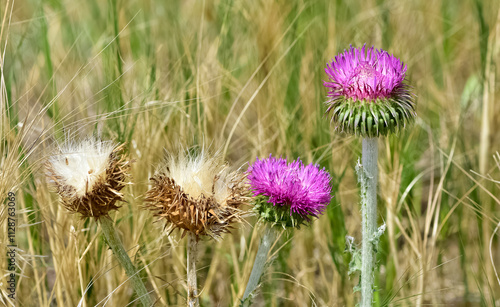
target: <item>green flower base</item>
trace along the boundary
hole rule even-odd
[[[260,219],[269,223],[271,227],[289,228],[292,227],[299,229],[301,225],[309,224],[310,221],[304,218],[299,214],[290,212],[290,207],[286,205],[281,206],[272,204],[268,202],[269,198],[265,196],[260,195],[254,198],[254,205],[253,209],[260,218]]]
[[[343,132],[363,137],[374,137],[383,136],[400,131],[412,122],[416,118],[415,105],[411,98],[403,96],[401,97],[393,98],[377,99],[373,101],[367,100],[356,100],[349,98],[340,98],[330,103],[327,113],[331,113],[331,120],[338,126],[335,128]]]

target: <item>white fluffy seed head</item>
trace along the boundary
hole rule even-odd
[[[230,197],[233,183],[238,175],[238,172],[230,172],[224,160],[219,152],[213,153],[208,152],[205,148],[199,152],[194,154],[182,149],[175,155],[167,153],[166,163],[159,169],[158,173],[164,173],[175,181],[175,183],[181,187],[184,192],[194,199],[198,198],[202,195],[207,196],[213,196],[219,204],[225,205],[226,200]]]
[[[70,186],[74,188],[72,197],[83,197],[88,191],[92,191],[94,184],[100,181],[103,182],[106,180],[106,170],[110,162],[110,155],[116,147],[115,143],[108,141],[101,141],[94,138],[90,138],[80,142],[69,142],[59,147],[59,153],[50,157],[48,162],[51,164],[51,172],[60,179],[58,183],[66,186]]]
[[[198,238],[202,236],[208,236],[216,240],[220,239],[222,234],[229,232],[234,222],[240,222],[246,213],[240,207],[247,203],[248,188],[245,182],[245,175],[237,171],[231,173],[219,151],[214,153],[202,148],[199,152],[195,153],[184,150],[179,151],[173,154],[168,154],[165,162],[151,179],[152,185],[146,194],[145,207],[153,212],[159,219],[164,219],[168,228],[181,230],[183,236],[187,233],[192,233]]]

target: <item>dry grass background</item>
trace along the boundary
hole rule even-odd
[[[374,45],[388,50],[408,64],[408,78],[418,96],[418,119],[414,127],[403,134],[380,139],[379,223],[387,223],[388,229],[382,239],[376,306],[492,306],[500,304],[500,287],[492,262],[500,269],[500,246],[495,229],[500,220],[499,173],[500,115],[499,93],[500,33],[500,3],[494,0],[388,1],[230,1],[135,1],[3,0],[1,7],[2,24],[1,33],[0,194],[4,200],[8,191],[16,191],[18,198],[18,277],[17,306],[117,306],[138,305],[125,275],[102,240],[97,223],[67,214],[47,188],[40,165],[54,142],[99,132],[103,137],[127,143],[131,156],[137,160],[132,169],[134,184],[126,188],[127,202],[113,217],[126,248],[160,305],[185,305],[185,242],[175,233],[168,237],[150,215],[140,208],[151,175],[166,150],[205,143],[223,149],[227,160],[236,168],[271,153],[321,164],[332,173],[335,198],[326,213],[309,228],[283,234],[274,247],[275,257],[255,301],[257,306],[353,306],[357,299],[352,290],[358,279],[347,275],[349,255],[343,252],[346,233],[360,239],[360,220],[358,190],[353,169],[360,152],[360,140],[336,133],[323,115],[326,92],[322,85],[325,63],[348,46]],[[249,224],[224,237],[221,243],[201,242],[199,265],[199,284],[203,286],[201,301],[203,306],[235,306],[244,291],[262,229],[249,218]],[[0,245],[7,245],[6,206],[0,206]],[[0,302],[10,306],[6,293],[6,282],[2,280]],[[7,259],[2,251],[1,274],[7,273]]]

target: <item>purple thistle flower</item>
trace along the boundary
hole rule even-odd
[[[335,57],[325,70],[330,79],[330,82],[324,81],[324,85],[330,89],[328,96],[334,99],[339,96],[343,96],[359,100],[367,99],[372,100],[379,98],[388,98],[399,91],[405,88],[404,80],[407,67],[397,58],[382,49],[375,49],[373,46],[366,51],[366,44],[360,49],[350,47],[350,50],[344,52]]]
[[[248,169],[248,177],[254,196],[264,196],[268,197],[267,202],[273,204],[274,207],[289,208],[290,216],[294,213],[299,215],[303,220],[310,221],[310,216],[316,217],[324,212],[331,199],[330,174],[324,169],[319,169],[320,166],[311,164],[304,166],[303,162],[299,159],[288,164],[286,159],[281,158],[277,159],[270,155],[269,158],[261,160],[257,159]]]
[[[414,97],[410,92],[410,88],[405,82],[407,67],[403,62],[386,51],[372,47],[367,49],[365,44],[361,49],[353,47],[336,56],[324,69],[330,80],[322,82],[328,89],[328,107],[326,113],[332,112],[332,119],[342,131],[366,137],[374,137],[380,135],[385,135],[405,127],[407,123],[413,120],[416,115]]]

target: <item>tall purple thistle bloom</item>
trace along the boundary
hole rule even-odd
[[[359,49],[353,47],[336,56],[324,69],[330,80],[324,81],[324,85],[328,90],[327,113],[332,112],[332,122],[336,122],[338,128],[346,132],[369,137],[384,135],[402,128],[416,116],[414,97],[405,81],[407,66],[399,59],[391,55],[387,51],[373,47],[366,49],[366,45]]]
[[[334,99],[339,96],[344,96],[359,100],[365,99],[370,100],[374,100],[378,98],[388,98],[400,91],[405,89],[404,79],[407,68],[405,64],[395,57],[386,51],[372,47],[366,50],[366,45],[359,49],[350,47],[350,50],[344,52],[335,57],[325,70],[331,81],[324,81],[324,85],[330,89],[328,96]]]
[[[248,177],[254,196],[262,195],[268,197],[268,202],[274,206],[284,208],[288,207],[290,210],[290,214],[295,213],[305,220],[309,221],[311,216],[316,217],[324,212],[331,199],[330,174],[324,169],[319,169],[318,165],[311,164],[304,166],[303,162],[299,159],[288,164],[286,159],[281,158],[277,159],[270,155],[269,158],[261,160],[257,159],[248,169]]]

